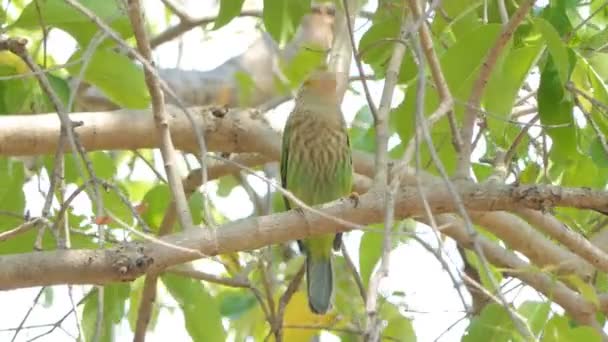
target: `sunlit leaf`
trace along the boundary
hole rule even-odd
[[[46,0],[44,1],[32,1],[24,8],[19,17],[11,26],[26,29],[38,29],[46,25],[58,28],[69,33],[84,47],[99,29],[93,21],[63,0]],[[79,3],[86,8],[111,27],[124,38],[129,38],[132,34],[131,26],[128,18],[125,12],[122,8],[121,2],[117,0],[106,0],[102,1],[92,0],[80,0]]]
[[[245,0],[220,0],[220,8],[219,13],[215,21],[213,29],[218,29],[227,24],[234,18],[240,14],[244,1]]]
[[[593,328],[586,326],[573,327],[570,323],[568,317],[554,315],[546,325],[541,341],[544,342],[575,342],[579,341],[592,342],[597,342],[601,341],[601,337]]]
[[[163,283],[171,295],[178,303],[183,312],[187,331],[194,341],[215,341],[222,342],[226,340],[226,334],[222,325],[219,306],[215,298],[211,296],[205,287],[199,281],[170,274],[163,274],[162,279]]]
[[[99,48],[91,56],[84,74],[84,80],[100,88],[113,102],[124,107],[134,109],[140,109],[145,108],[149,105],[150,98],[144,78],[143,70],[130,59],[126,56],[111,50]],[[73,63],[83,58],[83,50],[78,50],[69,58],[67,69],[72,76],[78,76],[82,67],[82,63]]]

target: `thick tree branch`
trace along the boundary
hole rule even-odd
[[[340,200],[321,206],[324,216],[308,211],[303,212],[293,211],[266,216],[254,217],[226,224],[216,230],[206,229],[187,229],[184,233],[175,234],[141,244],[131,244],[108,250],[63,250],[4,256],[0,256],[0,289],[10,289],[23,287],[69,283],[78,284],[103,283],[133,279],[147,272],[157,272],[171,266],[209,255],[252,250],[265,246],[317,235],[349,230],[337,223],[332,217],[362,224],[379,222],[383,219],[382,192],[372,191],[361,196],[357,207],[348,199]],[[556,196],[555,187],[541,186],[515,186],[499,185],[489,190],[486,185],[466,184],[456,186],[468,210],[488,211],[495,210],[514,210],[526,207],[540,209],[538,204],[550,200],[556,205],[576,206],[583,208],[601,205],[608,206],[608,192],[594,191],[587,189],[561,189]],[[424,210],[421,197],[415,187],[402,186],[395,200],[395,216],[399,218],[421,215]],[[457,209],[445,187],[432,185],[425,188],[425,197],[434,213],[452,212]]]

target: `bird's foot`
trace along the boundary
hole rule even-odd
[[[349,199],[354,202],[354,207],[357,208],[359,204],[359,200],[360,196],[358,193],[353,191],[349,196]]]

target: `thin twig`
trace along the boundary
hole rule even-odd
[[[24,324],[37,304],[45,289],[45,287],[42,287],[39,291],[25,315],[21,321],[14,334],[10,342],[14,342],[16,339]]]

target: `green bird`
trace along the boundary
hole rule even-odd
[[[300,88],[295,99],[295,106],[285,125],[282,143],[281,166],[281,185],[303,202],[312,206],[332,201],[350,194],[352,187],[352,157],[346,124],[341,112],[336,89],[336,74],[322,69],[313,72]],[[311,311],[318,314],[324,314],[329,310],[333,289],[332,246],[337,251],[341,244],[341,234],[329,234],[309,239],[298,242],[301,251],[306,253],[306,264],[308,300]],[[296,208],[297,204],[284,197],[287,209]]]

